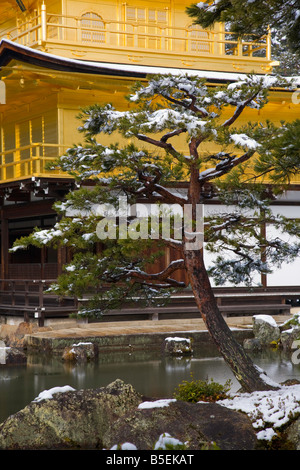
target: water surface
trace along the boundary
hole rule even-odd
[[[0,422],[4,421],[8,416],[22,409],[43,391],[58,386],[69,385],[76,389],[96,388],[105,386],[118,378],[133,385],[138,392],[149,397],[171,397],[176,387],[184,380],[189,380],[193,378],[202,380],[211,379],[223,384],[230,378],[232,382],[231,391],[238,391],[239,385],[226,363],[210,347],[201,352],[201,356],[184,357],[178,358],[164,356],[147,352],[115,353],[100,355],[97,361],[82,365],[78,364],[72,365],[63,362],[60,357],[29,355],[27,365],[19,366],[0,365]],[[285,354],[280,351],[269,350],[264,352],[252,354],[253,362],[266,371],[270,378],[278,382],[294,378],[300,380],[300,366],[292,363],[290,354]]]

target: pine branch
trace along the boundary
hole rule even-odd
[[[135,270],[126,272],[126,276],[130,275],[129,276],[134,279],[139,279],[148,283],[150,281],[163,281],[171,286],[178,287],[184,287],[186,284],[171,278],[169,276],[179,269],[184,268],[185,264],[183,259],[182,259],[171,262],[164,270],[159,273],[150,274],[143,271]]]
[[[227,162],[222,162],[215,167],[204,171],[200,173],[199,178],[200,182],[203,183],[212,179],[219,178],[224,175],[230,171],[235,167],[245,162],[251,158],[254,154],[256,150],[249,150],[243,156],[232,159],[230,157]]]
[[[187,132],[187,129],[185,128],[181,129],[178,129],[174,131],[167,133],[160,139],[160,142],[165,143],[166,143],[168,139],[181,134]]]
[[[227,119],[222,125],[222,127],[228,127],[236,121],[243,111],[257,96],[261,90],[259,90],[255,93],[249,98],[236,107],[236,109],[234,113],[231,118]]]
[[[176,195],[167,190],[166,188],[158,184],[154,184],[154,191],[158,192],[161,195],[166,199],[166,202],[169,202],[181,205],[182,206],[187,203],[187,198]]]
[[[179,158],[180,155],[173,146],[169,143],[167,141],[169,137],[165,139],[157,140],[143,134],[136,134],[136,137],[140,140],[148,143],[157,147],[162,148],[167,152],[174,156],[175,158]],[[182,133],[178,131],[175,131],[179,133],[173,135],[179,135],[177,134]],[[182,132],[186,132],[183,128]]]
[[[198,108],[195,104],[197,100],[196,96],[187,92],[185,92],[186,96],[191,99],[191,103],[187,104],[182,101],[166,95],[163,95],[165,99],[166,99],[172,103],[190,110],[196,113],[198,113],[202,115],[202,117],[208,117],[209,113],[203,108]]]

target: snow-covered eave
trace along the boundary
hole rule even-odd
[[[146,78],[147,75],[156,74],[166,74],[170,73],[175,75],[186,74],[199,76],[213,82],[224,82],[241,80],[246,74],[240,73],[222,72],[181,68],[161,67],[115,63],[88,61],[63,57],[47,53],[21,45],[7,39],[2,39],[0,43],[0,67],[7,65],[12,60],[17,60],[28,63],[33,65],[56,70],[83,73],[126,77],[131,78]],[[297,81],[300,86],[300,77],[296,77]]]

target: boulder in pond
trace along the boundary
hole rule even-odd
[[[144,402],[139,405],[139,409],[124,416],[108,428],[103,440],[105,448],[110,449],[114,446],[121,447],[125,440],[133,445],[139,450],[150,450],[154,448],[155,443],[162,435],[166,434],[186,445],[187,450],[197,450],[208,449],[216,447],[221,450],[254,450],[257,444],[257,440],[255,432],[249,418],[243,414],[229,409],[216,403],[191,403],[174,400],[159,400],[151,402]]]
[[[190,338],[180,337],[167,337],[164,341],[164,354],[176,356],[180,355],[190,355],[193,353],[192,346],[192,342]]]
[[[280,333],[281,335],[280,329],[275,321],[272,316],[268,315],[253,315],[253,333],[255,338],[260,341],[261,345],[264,346],[270,345],[274,342],[277,343],[280,339]]]
[[[102,449],[103,436],[112,424],[132,408],[136,409],[141,400],[140,396],[132,387],[118,379],[106,387],[94,389],[74,391],[65,386],[62,391],[56,389],[41,395],[22,410],[11,416],[0,425],[0,450],[43,450],[78,449]]]
[[[8,365],[23,365],[27,363],[27,358],[24,352],[21,350],[17,348],[9,347],[5,346],[4,342],[0,341],[0,368],[2,364],[3,365],[7,366]]]
[[[67,386],[42,392],[37,398],[22,410],[8,418],[0,427],[0,450],[58,450],[79,449],[77,450],[124,448],[123,444],[130,443],[131,448],[135,447],[139,450],[153,449],[156,442],[163,436],[171,436],[177,442],[185,443],[187,449],[210,449],[213,445],[222,450],[251,450],[256,448],[257,441],[255,432],[249,418],[244,414],[234,411],[215,403],[190,403],[173,400],[163,400],[163,406],[152,398],[150,402],[143,401],[141,396],[129,385],[118,379],[111,384],[101,389],[76,391]]]
[[[87,362],[95,359],[96,355],[95,345],[90,342],[80,342],[64,349],[63,353],[62,358],[65,362]]]

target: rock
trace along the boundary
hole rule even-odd
[[[243,345],[244,349],[252,351],[260,351],[262,350],[262,346],[260,340],[256,338],[249,338],[244,340]]]
[[[6,348],[6,365],[11,365],[16,364],[14,365],[26,364],[27,362],[27,358],[23,351],[20,350],[16,348],[8,347],[10,348]]]
[[[21,323],[14,325],[5,324],[1,325],[0,330],[0,338],[5,341],[6,345],[11,347],[15,347],[21,349],[24,347],[24,343],[26,335],[30,335],[36,331],[48,331],[50,328],[45,327],[41,328],[36,325],[32,323],[26,322],[21,322]]]
[[[289,450],[300,450],[300,417],[293,422],[293,423],[288,426],[284,433],[284,440],[289,443]]]
[[[18,348],[7,347],[5,343],[4,342],[0,340],[0,366],[3,365],[24,364],[28,363],[27,362],[27,358],[23,351],[18,349]]]
[[[139,409],[132,413],[128,414],[117,421],[107,430],[103,440],[104,447],[109,449],[115,445],[122,445],[124,439],[136,446],[138,450],[152,450],[155,443],[163,433],[168,433],[175,439],[187,444],[187,450],[198,450],[210,448],[214,442],[220,450],[254,450],[257,442],[256,435],[249,418],[244,414],[234,411],[215,403],[189,403],[181,401],[171,401],[168,406]]]
[[[193,350],[192,351],[191,340],[192,339],[180,337],[167,337],[164,341],[164,352],[165,354],[176,355],[185,355],[192,354]]]
[[[93,390],[70,391],[56,394],[50,399],[32,402],[22,410],[8,418],[5,422],[0,425],[0,449],[13,450],[81,449],[103,449],[103,436],[112,424],[131,409],[136,408],[142,399],[133,388],[120,380],[116,381],[106,387]]]
[[[253,333],[255,338],[260,341],[261,345],[264,346],[271,345],[272,342],[278,342],[280,338],[280,330],[272,316],[266,315],[253,315]]]
[[[95,347],[93,343],[89,342],[81,342],[77,344],[74,344],[70,347],[66,347],[63,352],[62,359],[67,362],[87,362],[91,360],[94,360],[96,356]]]
[[[300,339],[300,326],[298,327],[294,327],[288,330],[285,330],[281,332],[280,340],[281,346],[284,350],[290,350],[294,349],[298,347],[299,349],[300,344],[295,343],[293,342],[298,342]]]
[[[110,449],[115,446],[120,449],[125,442],[139,450],[152,449],[162,435],[166,433],[179,441],[187,444],[187,450],[210,449],[213,443],[221,450],[255,450],[257,442],[256,434],[248,417],[244,414],[234,411],[215,403],[190,403],[167,399],[167,406],[155,407],[153,402],[141,408],[142,398],[131,386],[118,379],[106,387],[93,390],[74,391],[68,386],[55,388],[41,393],[34,401],[0,425],[0,450],[27,450]]]

